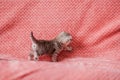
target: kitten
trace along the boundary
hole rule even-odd
[[[39,56],[43,55],[44,54],[48,54],[52,57],[52,61],[55,62],[57,61],[57,57],[60,52],[64,50],[71,51],[72,49],[72,47],[68,45],[70,44],[72,40],[72,36],[68,33],[66,32],[62,32],[52,40],[38,40],[33,36],[33,32],[31,32],[31,36],[30,36],[32,43],[32,51],[29,55],[29,59],[32,60],[39,60]]]

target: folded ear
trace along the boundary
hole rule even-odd
[[[63,30],[59,35],[62,34],[60,35],[65,34],[66,34],[65,30],[64,32]]]

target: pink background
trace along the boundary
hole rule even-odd
[[[1,67],[0,76],[0,80],[49,80],[105,80],[120,80],[120,0],[0,0],[0,69]],[[29,61],[27,58],[30,51],[31,44],[30,37],[30,32],[33,31],[36,38],[39,39],[44,39],[49,40],[54,38],[58,34],[62,31],[70,32],[73,37],[72,45],[74,49],[71,53],[67,52],[63,52],[58,56],[59,62],[55,63],[50,62],[50,58],[47,56],[42,56],[38,62],[33,61]]]

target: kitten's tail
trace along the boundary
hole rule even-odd
[[[33,32],[32,31],[30,37],[32,41],[32,43],[37,43],[37,39],[33,36]]]

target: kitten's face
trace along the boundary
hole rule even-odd
[[[69,36],[65,43],[67,45],[69,45],[70,44],[72,40],[72,36]]]
[[[69,45],[72,39],[72,37],[69,33],[63,32],[61,32],[56,38],[58,41],[66,45]]]

